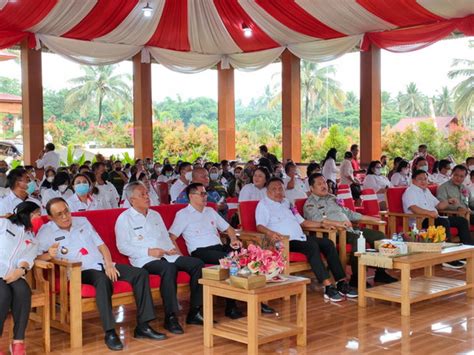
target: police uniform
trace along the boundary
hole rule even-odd
[[[4,322],[10,309],[12,313],[14,321],[14,335],[13,339],[19,340],[23,340],[25,336],[25,332],[28,322],[31,305],[31,289],[23,277],[11,283],[7,284],[4,279],[8,274],[19,267],[20,263],[25,262],[28,264],[28,270],[32,267],[37,254],[37,247],[32,233],[25,230],[23,226],[19,226],[12,223],[7,219],[2,218],[0,221],[0,335],[2,335]]]
[[[177,288],[177,284],[176,280],[178,271],[186,271],[190,276],[190,285],[191,293],[190,301],[191,307],[202,307],[202,288],[198,281],[202,276],[202,270],[204,263],[199,259],[187,256],[171,255],[164,255],[161,259],[148,255],[149,248],[159,248],[167,251],[175,248],[170,238],[165,225],[159,213],[149,209],[146,216],[138,212],[132,207],[122,213],[118,218],[115,225],[115,231],[117,239],[117,246],[120,252],[129,257],[130,262],[133,266],[143,268],[151,274],[160,275],[161,279],[161,285],[160,290],[165,310],[165,314],[168,315],[178,312]]]
[[[61,229],[52,221],[42,226],[37,235],[40,254],[46,251],[55,243],[59,243],[58,254],[61,258],[72,260],[78,260],[82,262],[82,283],[93,285],[96,289],[96,301],[104,331],[115,329],[115,320],[113,315],[111,298],[113,291],[112,281],[107,277],[104,271],[105,263],[102,255],[98,248],[104,243],[88,220],[84,217],[72,217],[72,225],[70,230]],[[119,273],[118,280],[129,282],[132,286],[137,306],[137,321],[139,325],[155,319],[155,314],[149,284],[148,274],[145,270],[127,265],[114,264]]]

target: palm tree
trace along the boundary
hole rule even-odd
[[[453,104],[450,91],[449,90],[447,86],[443,86],[441,90],[441,93],[435,97],[434,96],[435,110],[436,114],[442,116],[447,116],[452,114],[453,110],[452,111]]]
[[[321,67],[316,63],[302,60],[301,65],[301,85],[303,100],[303,122],[308,123],[310,116],[313,112],[320,114],[327,113],[331,107],[341,111],[344,109],[344,103],[346,99],[344,91],[340,87],[340,83],[331,77],[337,72],[333,65],[329,65]]]
[[[399,100],[401,111],[405,114],[411,117],[417,117],[422,116],[427,114],[427,110],[429,107],[426,97],[420,92],[414,82],[410,82],[406,88],[406,92],[399,96]]]
[[[129,83],[131,79],[130,75],[126,74],[114,74],[115,66],[111,65],[109,66],[81,66],[81,69],[85,72],[84,76],[79,77],[69,80],[75,86],[70,90],[66,99],[66,104],[69,110],[74,109],[79,109],[81,114],[85,114],[90,106],[97,105],[98,111],[98,126],[102,121],[102,114],[105,100],[119,100],[126,106],[131,103],[131,93]]]
[[[473,105],[474,101],[474,60],[464,59],[454,59],[451,67],[458,67],[448,72],[448,76],[450,79],[461,78],[466,78],[455,86],[453,90],[454,104],[454,108],[458,118],[462,118],[466,126],[470,127],[474,111]],[[470,41],[469,47],[474,49],[474,41]]]

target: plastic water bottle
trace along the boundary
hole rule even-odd
[[[358,239],[357,240],[357,252],[361,253],[365,253],[366,251],[366,240],[364,236],[362,231],[360,231],[360,234]]]
[[[237,264],[234,260],[234,262],[232,262],[230,268],[229,267],[229,272],[230,276],[237,276],[239,269]]]

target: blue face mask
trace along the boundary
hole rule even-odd
[[[421,170],[425,171],[426,173],[428,170],[428,165],[423,165],[425,166],[421,166],[420,169]]]
[[[74,185],[74,189],[77,194],[77,195],[82,196],[86,195],[89,191],[89,184],[87,183],[81,183]]]
[[[34,181],[30,181],[27,186],[27,188],[26,192],[30,195],[35,192],[36,187],[36,183]]]

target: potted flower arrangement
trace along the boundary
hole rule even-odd
[[[409,252],[436,252],[441,251],[443,245],[446,240],[446,229],[442,226],[430,226],[425,230],[418,231],[415,227],[410,232],[402,234],[403,240],[407,243]]]
[[[251,244],[246,249],[241,247],[240,251],[232,251],[226,258],[220,259],[220,267],[226,269],[231,269],[231,276],[233,273],[232,268],[238,267],[237,274],[243,276],[256,275],[263,275],[269,281],[277,277],[282,273],[285,267],[285,259],[281,249],[262,249],[261,247]]]

